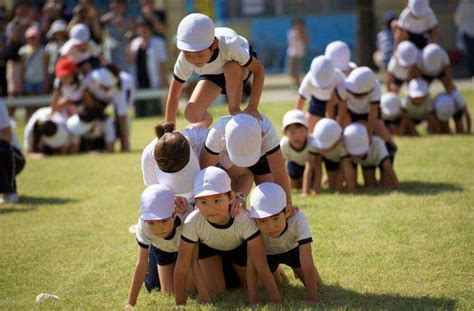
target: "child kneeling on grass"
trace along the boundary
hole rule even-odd
[[[138,245],[138,256],[130,289],[129,295],[126,301],[126,307],[134,306],[148,270],[148,265],[149,247],[153,248],[157,255],[158,272],[161,285],[161,291],[166,294],[172,294],[174,291],[173,276],[181,234],[185,217],[190,211],[185,199],[181,197],[176,197],[170,189],[163,185],[156,184],[148,187],[144,190],[141,196],[141,215],[139,219],[137,227],[136,238]],[[188,290],[192,290],[194,286],[192,279],[189,274],[184,280],[183,286]]]
[[[303,283],[306,289],[306,296],[305,303],[314,303],[316,300],[317,288],[322,282],[313,260],[311,248],[312,236],[306,216],[300,211],[291,217],[286,206],[286,195],[284,190],[278,184],[267,182],[259,185],[252,191],[250,198],[250,204],[251,208],[250,217],[255,219],[258,226],[262,234],[265,246],[265,250],[270,270],[273,274],[277,284],[281,283],[281,275],[277,270],[279,264],[285,264],[291,267],[296,275]],[[248,273],[249,295],[251,302],[258,302],[257,291],[256,272]],[[248,266],[249,270],[253,268],[251,261]]]
[[[336,191],[342,191],[344,180],[346,181],[347,192],[354,192],[356,189],[356,185],[354,182],[354,173],[349,155],[344,145],[342,138],[342,128],[334,119],[322,118],[316,125],[312,134],[313,138],[310,148],[310,155],[308,159],[309,170],[309,174],[304,176],[308,179],[307,183],[312,180],[314,175],[314,190],[317,194],[321,192],[322,168],[322,160],[325,165],[330,189]]]
[[[357,164],[361,163],[364,180],[365,187],[373,187],[377,186],[376,169],[379,166],[381,178],[380,182],[383,187],[391,187],[394,189],[399,189],[399,184],[398,179],[391,162],[390,155],[384,142],[379,136],[373,136],[370,142],[366,127],[358,123],[352,123],[345,128],[343,133],[345,146],[349,154],[350,154],[356,170],[353,175],[355,184],[357,180]]]
[[[251,271],[246,269],[247,263],[250,259],[257,272],[260,280],[267,291],[270,301],[275,302],[280,301],[280,295],[274,279],[269,269],[265,256],[263,240],[257,226],[253,220],[249,218],[248,213],[241,213],[233,218],[229,210],[235,199],[235,194],[231,189],[231,180],[225,171],[216,167],[209,167],[200,171],[195,179],[194,188],[194,194],[197,209],[186,218],[182,234],[174,277],[175,292],[177,305],[185,305],[187,300],[185,288],[186,280],[193,258],[193,254],[199,246],[199,266],[202,271],[194,274],[196,284],[203,284],[197,277],[202,277],[207,291],[211,294],[223,293],[227,286],[224,278],[223,265],[227,262],[231,263],[242,285],[250,288],[254,284],[248,284],[247,274]]]

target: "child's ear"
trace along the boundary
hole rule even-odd
[[[230,191],[229,194],[230,203],[233,204],[235,200],[236,196],[235,191]]]
[[[289,210],[286,206],[284,209],[285,218],[286,216],[287,220],[290,216],[290,208]]]

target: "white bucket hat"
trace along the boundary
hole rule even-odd
[[[63,124],[59,124],[55,122],[57,126],[57,130],[55,134],[51,136],[43,136],[42,139],[43,143],[51,148],[55,149],[60,148],[64,146],[68,143],[69,137],[69,135],[65,125]]]
[[[430,43],[423,49],[422,54],[422,59],[424,67],[430,72],[438,72],[442,70],[443,66],[443,55],[444,51],[443,50],[439,45],[434,43]]]
[[[446,122],[454,115],[455,111],[455,106],[453,98],[448,94],[444,93],[442,93],[437,95],[434,101],[434,109],[437,117],[440,121],[445,122]]]
[[[260,123],[256,118],[248,114],[241,113],[234,116],[227,124],[225,128],[225,133],[226,147],[231,161],[236,165],[242,167],[249,167],[257,163],[261,156],[262,140],[262,132]]]
[[[419,79],[413,79],[409,82],[408,87],[408,96],[412,98],[417,98],[427,96],[429,93],[429,88],[427,82],[423,79],[417,78]]]
[[[76,136],[80,136],[84,134],[89,131],[92,127],[93,126],[92,122],[87,123],[81,120],[79,116],[80,115],[75,114],[68,119],[66,123],[67,128],[70,133]]]
[[[315,146],[320,149],[327,149],[331,147],[336,144],[341,137],[342,131],[341,127],[334,119],[324,118],[319,121],[316,124],[313,131],[313,135]]]
[[[319,56],[314,58],[311,64],[310,70],[311,74],[311,82],[317,87],[323,89],[330,87],[334,82],[336,78],[336,71],[334,66],[332,62],[328,57],[324,56]]]
[[[82,44],[89,42],[90,38],[90,31],[88,26],[84,24],[75,24],[70,30],[69,34],[70,40],[73,44],[77,45]]]
[[[364,67],[359,67],[353,70],[345,80],[344,83],[345,87],[351,92],[355,94],[361,94],[366,93],[374,89],[376,82],[376,78],[374,72],[368,67],[362,66]]]
[[[396,55],[398,61],[402,66],[406,67],[414,65],[417,61],[419,53],[419,52],[417,48],[412,42],[408,41],[404,41],[399,44],[397,48]]]
[[[142,193],[140,200],[141,219],[146,220],[159,220],[166,219],[172,216],[174,212],[175,206],[175,200],[174,193],[167,187],[163,185],[159,184],[154,184],[147,187]]]
[[[230,178],[226,172],[220,168],[211,166],[200,171],[196,176],[194,182],[194,198],[219,194],[228,193],[231,189],[231,182]]]
[[[356,156],[358,155],[362,155],[367,153],[369,149],[369,138],[367,130],[365,126],[359,123],[352,123],[345,128],[343,133],[344,141],[345,146],[349,154]]]
[[[250,205],[251,209],[250,213],[250,217],[259,219],[269,217],[275,215],[279,213],[286,207],[287,203],[286,193],[281,186],[275,183],[269,182],[264,182],[253,189],[250,195]]]
[[[178,26],[177,33],[177,46],[179,50],[195,52],[196,51],[200,51],[210,47],[214,40],[215,36],[215,28],[214,23],[211,18],[203,14],[197,13],[192,13],[182,19]]]
[[[308,126],[308,122],[303,111],[296,109],[294,109],[289,111],[284,115],[282,125],[282,131],[286,131],[285,130],[289,125],[294,124],[300,124],[306,127]]]
[[[49,38],[52,38],[55,33],[62,32],[67,32],[67,26],[66,21],[62,20],[55,20],[51,25],[51,26],[47,34],[48,39]]]
[[[91,73],[91,77],[101,85],[108,87],[113,87],[117,85],[118,81],[117,77],[109,70],[106,68],[99,68],[95,70]]]
[[[341,41],[333,41],[326,47],[325,52],[325,56],[329,58],[333,63],[336,68],[342,71],[345,71],[350,68],[349,64],[351,56],[351,53],[349,47],[345,42]]]
[[[430,6],[429,0],[409,0],[408,5],[409,10],[411,14],[418,18],[426,16],[428,14],[429,4]]]
[[[398,117],[401,113],[401,101],[397,94],[390,92],[386,92],[388,93],[384,93],[381,97],[381,104],[380,102],[382,112],[384,116],[391,117]]]

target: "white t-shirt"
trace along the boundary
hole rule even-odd
[[[76,44],[73,41],[69,40],[60,48],[59,52],[61,56],[66,56],[71,57],[76,64],[86,60],[92,57],[97,57],[101,54],[101,50],[99,46],[92,40],[89,41],[89,45],[87,51],[81,51],[76,48]]]
[[[366,158],[361,162],[361,166],[366,168],[377,167],[382,163],[382,161],[389,157],[389,153],[386,146],[384,141],[378,136],[372,136],[372,143],[370,144],[368,152]]]
[[[344,94],[339,94],[342,98],[347,100],[347,108],[352,112],[358,114],[365,114],[369,113],[369,108],[372,103],[379,103],[381,96],[381,87],[380,82],[376,81],[375,87],[368,95],[361,99],[354,97],[351,93],[347,92]]]
[[[160,77],[158,69],[161,63],[166,63],[168,58],[167,53],[167,48],[165,40],[159,37],[153,36],[148,43],[148,47],[146,51],[147,68],[147,72],[150,82],[151,88],[158,88],[160,84]],[[130,47],[131,52],[136,56],[137,52],[138,52],[143,41],[143,37],[137,37],[131,42]],[[135,78],[137,75],[136,66],[131,66],[132,74]]]
[[[67,133],[66,125],[66,121],[65,117],[61,114],[57,112],[52,113],[51,107],[42,107],[36,111],[29,119],[25,127],[24,134],[24,148],[26,152],[32,151],[33,147],[33,132],[36,121],[41,121],[50,120],[54,122],[58,127],[58,131],[60,126],[65,133]],[[39,142],[39,145],[47,145],[52,148],[60,148],[63,146],[57,146],[49,145],[46,139],[42,137]],[[67,139],[63,142],[68,145],[69,139]]]
[[[232,118],[232,116],[224,116],[216,122],[216,123],[210,130],[205,142],[205,146],[208,151],[214,154],[223,154],[221,158],[229,159],[220,163],[227,169],[232,166],[230,160],[227,155],[227,150],[225,136],[225,128],[227,124]],[[276,131],[268,117],[261,113],[262,120],[260,120],[262,136],[261,157],[279,148],[280,144],[280,140]]]
[[[422,74],[431,77],[438,77],[446,68],[446,67],[450,65],[450,61],[449,57],[447,53],[444,49],[442,49],[441,64],[426,63],[424,62],[422,57],[419,57],[417,64],[417,66],[420,70]]]
[[[405,8],[400,15],[398,22],[398,26],[404,30],[416,34],[422,34],[427,32],[433,28],[438,25],[438,21],[434,13],[431,8],[428,8],[428,11],[426,15],[420,18],[415,18],[410,12],[409,8]]]
[[[287,136],[283,136],[280,142],[280,146],[282,151],[283,156],[285,160],[293,162],[301,166],[305,166],[306,161],[309,155],[310,146],[313,142],[312,143],[313,137],[309,135],[305,144],[303,150],[295,150],[291,145]]]
[[[33,47],[27,44],[21,47],[18,53],[23,58],[24,62],[25,69],[24,78],[27,82],[36,83],[47,82],[44,79],[44,59],[45,51],[43,47],[39,47],[34,50],[33,51]]]
[[[193,243],[200,242],[210,247],[218,250],[227,251],[232,250],[241,245],[244,241],[249,240],[260,234],[259,230],[254,220],[250,218],[248,213],[243,212],[230,220],[228,224],[220,226],[214,225],[208,222],[204,216],[198,210],[194,210],[186,219],[182,233],[182,237],[185,241]]]
[[[180,131],[188,140],[191,148],[190,153],[190,160],[183,170],[173,173],[165,173],[160,170],[153,156],[154,149],[158,141],[157,137],[154,139],[144,148],[142,155],[141,164],[143,179],[146,186],[154,184],[163,184],[169,187],[175,194],[184,196],[189,200],[193,200],[193,188],[194,178],[200,169],[199,162],[199,155],[200,153],[208,132],[208,128],[198,127],[193,127],[191,128],[186,128]]]
[[[417,120],[423,120],[427,118],[429,114],[433,113],[433,105],[431,97],[430,97],[421,105],[415,105],[412,101],[410,97],[407,96],[401,100],[401,107],[407,114],[409,118]]]
[[[334,162],[338,163],[342,160],[341,159],[348,156],[348,153],[346,148],[342,140],[340,140],[333,149],[328,152],[322,153],[313,143],[310,147],[310,153],[317,155],[319,155],[328,160]]]
[[[120,73],[120,77],[122,89],[122,93],[126,96],[124,98],[127,109],[130,109],[134,104],[136,92],[136,88],[134,80],[132,76],[126,72],[122,71]]]
[[[311,80],[312,73],[308,72],[303,79],[298,90],[299,95],[309,100],[312,96],[320,100],[324,100],[326,101],[330,99],[336,88],[339,94],[345,91],[343,83],[345,76],[340,70],[336,70],[336,78],[331,86],[323,89],[319,88],[312,83]]]
[[[272,255],[281,254],[289,251],[295,248],[300,245],[304,244],[308,242],[312,242],[312,236],[306,216],[300,211],[291,217],[287,220],[287,227],[283,233],[278,237],[274,238],[266,234],[262,234],[264,242],[265,247],[265,251],[267,255]]]
[[[201,67],[197,67],[186,61],[183,52],[180,53],[174,67],[174,75],[177,80],[182,82],[187,80],[192,75],[193,71],[200,75],[212,75],[223,74],[225,64],[230,61],[236,61],[242,66],[247,66],[250,62],[252,58],[250,54],[248,41],[230,28],[222,27],[215,28],[215,36],[219,39],[218,48],[218,53],[217,58],[213,61],[208,63]]]
[[[303,58],[305,54],[306,48],[304,40],[298,36],[298,32],[294,29],[293,28],[289,30],[288,29],[287,36],[288,46],[287,51],[287,55],[290,57]]]
[[[409,72],[409,67],[407,67],[400,65],[396,56],[392,56],[388,64],[387,71],[391,74],[398,79],[402,81],[406,81],[408,80]]]
[[[13,123],[10,119],[6,103],[7,102],[0,98],[0,130],[9,127],[13,129],[11,130],[12,134],[11,145],[17,149],[17,150],[21,150],[21,146],[13,128]]]
[[[85,85],[81,79],[79,80],[78,84],[70,85],[63,84],[61,83],[59,78],[56,78],[54,82],[54,89],[60,92],[61,97],[62,97],[72,102],[79,102],[83,97],[85,89]]]

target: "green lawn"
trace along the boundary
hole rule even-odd
[[[401,184],[400,192],[392,192],[377,190],[353,195],[325,193],[302,200],[295,193],[295,200],[309,219],[314,237],[313,250],[316,263],[325,284],[319,293],[317,308],[355,309],[474,309],[474,221],[473,217],[474,197],[474,136],[425,136],[414,138],[396,138],[400,148],[395,165]],[[120,309],[127,296],[138,245],[127,229],[137,221],[140,195],[143,188],[140,167],[141,150],[153,137],[153,125],[162,118],[133,119],[132,130],[133,152],[126,154],[97,154],[29,160],[18,180],[22,204],[0,206],[0,309],[31,309],[36,307],[35,298],[42,291],[60,296],[60,302],[42,305],[48,308],[73,309]],[[280,308],[299,308],[298,301],[304,298],[305,290],[287,271],[291,281],[281,289],[284,301]],[[137,307],[142,308],[168,308],[173,306],[174,299],[157,293],[149,294],[142,288]],[[245,292],[237,291],[216,298],[212,309],[247,307]],[[266,104],[260,106],[279,130],[281,117],[291,104]],[[223,106],[212,110],[215,116],[225,113]],[[466,94],[474,111],[474,93]],[[188,305],[198,307],[197,301],[192,297]],[[181,117],[179,126],[185,124]]]

